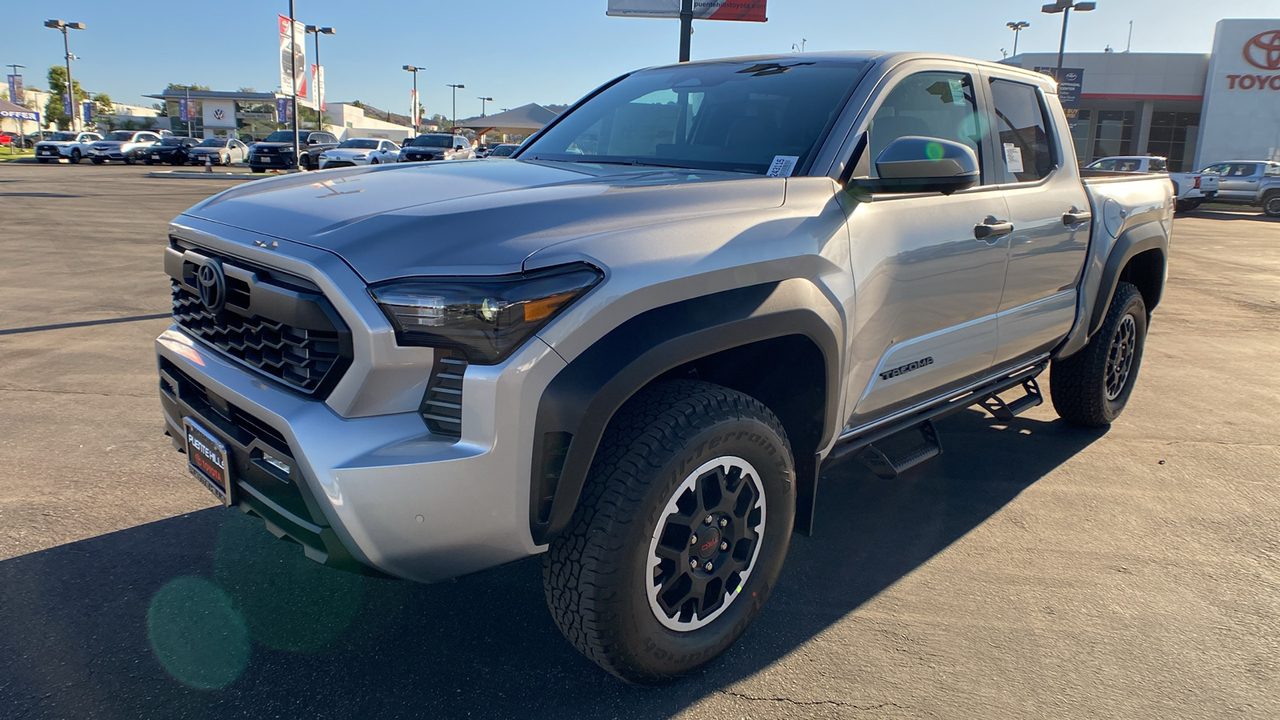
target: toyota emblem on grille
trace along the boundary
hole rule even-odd
[[[220,261],[216,259],[211,258],[205,260],[198,270],[196,276],[198,294],[204,306],[211,312],[215,313],[219,312],[224,308],[226,299],[226,279]]]

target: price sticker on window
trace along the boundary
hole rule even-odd
[[[1003,146],[1005,161],[1008,171],[1015,174],[1024,172],[1023,158],[1021,150],[1015,143],[1004,143]]]
[[[798,161],[798,156],[788,156],[776,155],[772,161],[765,176],[772,177],[789,177],[791,176]]]

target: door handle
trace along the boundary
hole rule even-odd
[[[1063,224],[1067,226],[1073,226],[1091,221],[1091,213],[1087,211],[1081,211],[1073,207],[1072,209],[1063,215]]]
[[[974,235],[976,239],[985,241],[994,239],[1012,233],[1014,229],[1013,224],[1007,221],[999,221],[992,216],[988,216],[983,223],[974,226]]]

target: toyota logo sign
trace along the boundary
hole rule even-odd
[[[1243,51],[1245,59],[1254,66],[1265,70],[1280,70],[1280,30],[1273,30],[1257,34],[1245,44]]]
[[[196,276],[197,288],[201,302],[211,313],[218,313],[224,308],[226,299],[226,280],[221,264],[217,259],[210,258],[205,260],[198,270]]]

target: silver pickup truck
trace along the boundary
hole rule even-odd
[[[504,163],[469,161],[340,169],[247,183],[198,204],[171,222],[164,264],[172,282],[173,324],[155,342],[166,428],[194,475],[223,502],[263,519],[269,532],[298,543],[309,558],[337,567],[430,583],[542,554],[547,604],[570,642],[609,672],[635,683],[661,682],[691,672],[730,647],[756,615],[778,577],[793,531],[810,532],[820,468],[851,457],[889,478],[941,452],[935,419],[977,403],[1006,420],[1042,401],[1036,377],[1051,366],[1052,405],[1070,423],[1102,427],[1119,416],[1136,382],[1148,323],[1162,293],[1172,218],[1172,185],[1164,175],[1082,179],[1052,79],[1008,66],[923,54],[809,53],[709,61],[640,70],[610,81],[560,115]]]
[[[1269,217],[1280,218],[1280,162],[1259,160],[1241,160],[1214,164],[1202,171],[1206,173],[1216,173],[1219,177],[1219,191],[1214,202],[1259,207]]]

